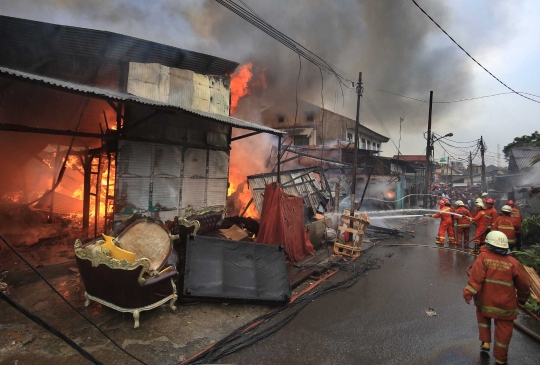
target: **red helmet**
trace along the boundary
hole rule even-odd
[[[441,199],[440,201],[439,199],[438,205],[443,206],[445,203],[443,199]]]
[[[443,200],[444,204],[450,204],[450,203],[449,199],[445,198]]]
[[[507,202],[507,206],[508,205],[512,207],[514,207],[515,204],[513,200],[508,200]]]
[[[490,198],[486,200],[486,203],[489,204],[494,204],[494,200],[491,198]]]

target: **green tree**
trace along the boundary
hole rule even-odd
[[[509,156],[510,150],[515,147],[525,147],[527,146],[540,147],[540,134],[537,130],[530,135],[524,135],[520,137],[515,137],[514,140],[503,148],[503,153],[508,160]]]

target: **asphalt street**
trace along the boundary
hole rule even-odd
[[[466,253],[439,249],[434,242],[438,221],[432,220],[426,223],[413,226],[415,238],[399,239],[383,241],[360,258],[360,262],[370,257],[380,258],[382,262],[379,269],[368,271],[353,287],[325,295],[311,303],[280,331],[253,345],[222,359],[220,363],[249,364],[495,364],[494,355],[480,354],[475,306],[466,304],[462,297],[462,290],[467,280],[466,269],[474,261],[474,257]],[[540,364],[540,344],[515,328],[509,354],[509,364]],[[540,333],[538,323],[521,315],[518,320]],[[430,307],[434,308],[437,316],[428,316],[425,311]],[[335,281],[346,276],[341,273],[331,279]],[[420,247],[412,245],[427,245],[431,247]]]

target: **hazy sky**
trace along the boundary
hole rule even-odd
[[[459,50],[439,29],[408,0],[244,0],[272,25],[312,50],[356,79],[359,70],[363,72],[367,94],[397,145],[399,136],[399,116],[405,116],[401,145],[403,154],[423,154],[426,147],[422,132],[426,130],[428,105],[381,93],[373,89],[379,88],[427,100],[432,89],[437,101],[471,98],[508,91]],[[294,97],[299,58],[294,53],[212,0],[0,0],[0,14],[48,22],[113,31],[175,46],[211,54],[243,63],[252,61],[255,65],[268,68],[269,87],[263,98],[276,100],[284,95]],[[489,70],[516,90],[540,95],[540,73],[536,70],[540,56],[540,2],[532,0],[418,0],[419,4],[468,51]],[[540,105],[515,95],[504,95],[495,97],[450,104],[435,104],[433,112],[433,130],[439,134],[453,133],[455,141],[471,141],[483,135],[488,146],[488,163],[496,164],[497,144],[502,148],[516,136],[533,133],[537,128]],[[355,114],[355,93],[346,89],[344,103],[339,92],[336,100],[336,83],[330,75],[324,75],[325,106],[351,117]],[[299,97],[320,105],[321,82],[319,70],[303,60]],[[379,132],[386,134],[364,101],[362,105],[362,123]],[[396,151],[391,142],[384,146],[384,155],[392,156]],[[436,146],[436,157],[440,157],[442,149]]]

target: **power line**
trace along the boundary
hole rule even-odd
[[[425,10],[421,8],[415,0],[411,0],[431,21],[454,43],[470,58],[479,66],[501,84],[514,93],[522,97],[532,101],[536,103],[540,103],[540,101],[533,99],[522,94],[516,91],[501,80],[488,70],[473,57],[459,44],[431,17]]]

